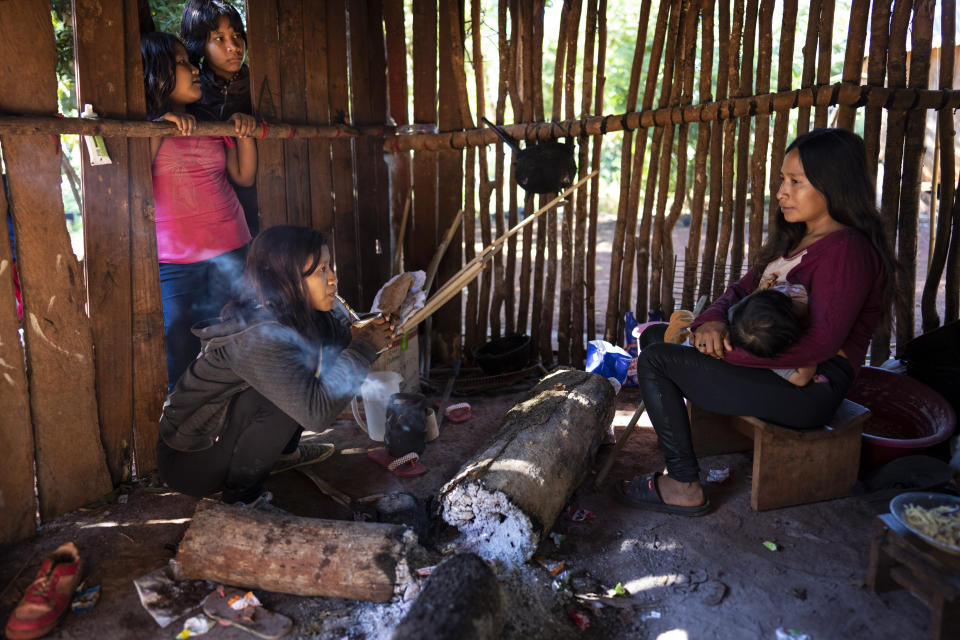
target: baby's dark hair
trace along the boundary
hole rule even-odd
[[[159,32],[152,32],[141,35],[141,50],[147,115],[150,120],[162,115],[168,111],[168,100],[176,85],[176,45],[183,45],[173,34]]]
[[[730,332],[729,338],[732,345],[742,349],[756,356],[770,358],[778,355],[798,340],[802,328],[794,310],[791,298],[782,292],[771,289],[758,291],[746,297],[731,307],[728,316]]]
[[[221,17],[227,17],[230,25],[237,34],[246,42],[246,36],[242,18],[236,8],[228,2],[221,0],[189,0],[185,3],[182,15],[180,35],[186,47],[191,63],[198,65],[204,54],[204,50],[209,33],[217,29]]]

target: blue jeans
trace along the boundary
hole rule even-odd
[[[203,261],[188,264],[160,263],[159,268],[164,321],[168,375],[168,389],[169,391],[200,351],[200,340],[190,332],[193,325],[202,320],[218,317],[222,308],[238,289],[248,247],[244,246],[237,249]]]

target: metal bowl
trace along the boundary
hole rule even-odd
[[[960,508],[960,497],[940,493],[918,492],[907,492],[894,497],[890,503],[890,510],[892,514],[903,526],[922,539],[936,548],[955,555],[960,555],[960,547],[941,542],[921,532],[908,523],[904,513],[907,506],[912,505],[929,509],[941,506],[949,506]]]

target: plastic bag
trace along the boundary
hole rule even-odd
[[[635,374],[635,357],[633,357],[623,349],[603,340],[596,340],[588,342],[585,371],[596,373],[608,378],[614,378],[622,385],[628,374],[628,368],[633,364]]]

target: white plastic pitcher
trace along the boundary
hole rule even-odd
[[[356,396],[352,402],[352,411],[357,424],[366,432],[371,440],[378,441],[384,441],[386,414],[386,408],[391,395],[399,392],[402,377],[398,372],[386,371],[384,372],[369,372],[360,389],[366,421],[360,414]]]

